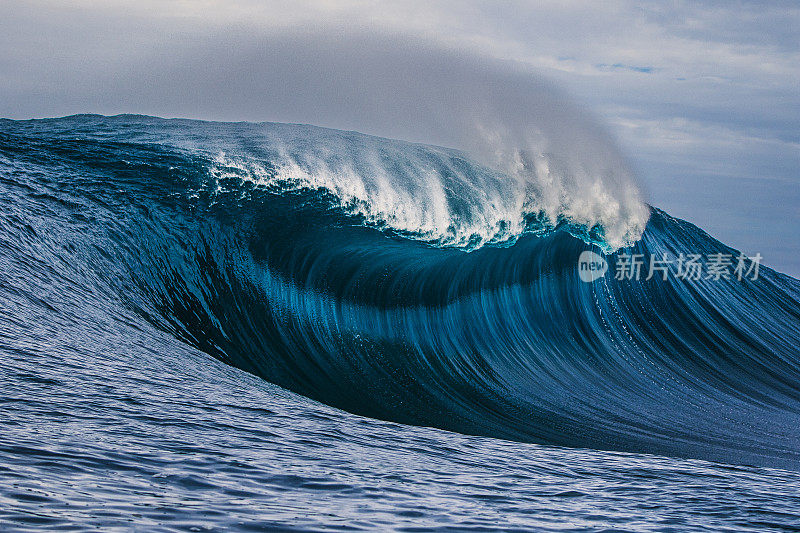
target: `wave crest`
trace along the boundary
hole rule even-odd
[[[257,186],[284,191],[308,189],[330,193],[345,212],[359,216],[368,225],[389,230],[440,246],[475,249],[487,244],[508,245],[525,233],[544,233],[562,227],[610,252],[634,242],[640,238],[649,217],[649,209],[640,199],[637,189],[621,170],[576,163],[541,150],[528,152],[514,149],[507,153],[499,141],[494,165],[481,164],[462,151],[308,126],[265,124],[263,144],[256,149],[231,146],[221,148],[215,155],[209,172],[215,188],[231,177],[251,182]]]

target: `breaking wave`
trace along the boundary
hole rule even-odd
[[[583,250],[605,251],[612,267],[623,252],[652,257],[735,252],[694,226],[641,203],[632,181],[595,161],[571,162],[545,151],[515,151],[507,169],[459,151],[307,126],[279,124],[229,124],[136,117],[79,116],[47,121],[4,122],[0,145],[0,175],[12,205],[36,205],[37,223],[23,228],[7,210],[2,239],[9,255],[36,254],[33,263],[70,281],[55,285],[62,298],[114,306],[227,363],[326,404],[371,417],[523,441],[737,461],[796,464],[800,450],[800,365],[800,283],[765,267],[754,279],[614,279],[613,272],[589,284],[579,280],[577,261]]]

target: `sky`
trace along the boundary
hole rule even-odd
[[[0,1],[0,117],[24,119],[83,113],[137,113],[218,120],[302,122],[424,142],[448,143],[447,121],[414,102],[438,103],[452,96],[481,98],[500,77],[482,77],[481,72],[533,73],[540,82],[530,84],[532,102],[541,96],[536,87],[553,85],[579,104],[616,142],[641,182],[647,202],[696,224],[723,242],[752,255],[760,252],[766,265],[800,278],[800,6],[791,1],[702,1],[693,2],[603,1],[368,1],[364,0],[310,1],[41,1]],[[476,80],[470,88],[457,72],[476,72]],[[520,114],[540,112],[542,105],[520,105]],[[436,94],[436,98],[420,98],[423,89]]]

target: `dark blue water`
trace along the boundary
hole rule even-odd
[[[517,235],[502,221],[483,233],[469,183],[490,187],[492,176],[457,152],[298,126],[208,123],[135,117],[80,116],[48,121],[0,121],[0,525],[2,529],[285,530],[573,530],[577,531],[796,530],[800,527],[800,282],[762,266],[758,280],[616,280],[610,274],[590,284],[579,281],[576,261],[582,250],[605,248],[605,229],[523,212],[525,231]],[[733,253],[694,226],[654,209],[641,240],[608,258],[612,266],[620,254]],[[418,185],[408,176],[424,166],[442,176],[442,198],[454,221],[444,228],[412,209],[391,212],[397,191],[413,194]],[[414,186],[387,188],[379,181],[347,182],[377,167],[389,182]],[[296,156],[314,152],[315,162]]]

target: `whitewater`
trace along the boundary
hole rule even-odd
[[[296,124],[207,122],[138,116],[79,115],[57,119],[0,122],[0,402],[0,524],[4,530],[52,529],[245,530],[581,531],[796,530],[800,519],[800,282],[762,265],[759,278],[615,279],[613,268],[626,253],[654,259],[682,254],[740,254],[696,227],[645,203],[622,157],[597,133],[581,129],[579,152],[568,149],[576,137],[546,130],[522,141],[509,125],[482,128],[479,144],[464,141],[455,149]],[[579,279],[577,258],[590,249],[609,262],[610,272],[589,284]]]

